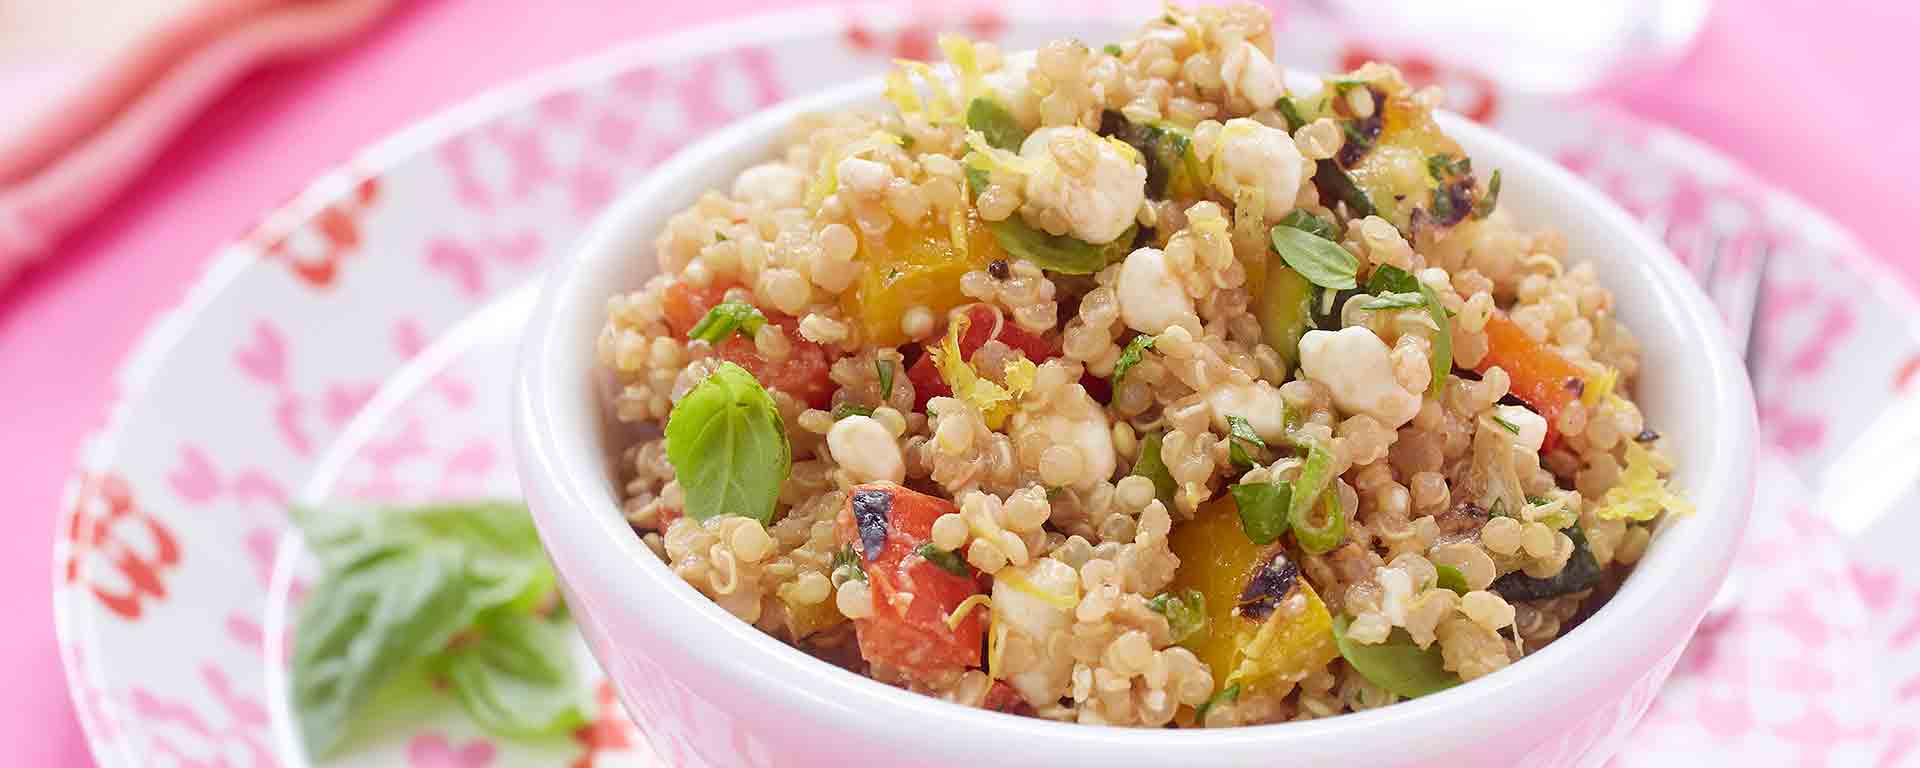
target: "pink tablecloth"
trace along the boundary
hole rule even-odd
[[[0,641],[14,708],[0,723],[14,765],[87,764],[86,748],[70,709],[52,635],[49,600],[51,527],[63,480],[83,434],[101,425],[119,361],[156,313],[175,303],[217,246],[247,229],[256,217],[365,143],[504,80],[629,39],[798,1],[710,0],[693,5],[600,0],[528,5],[500,0],[410,3],[350,50],[324,61],[278,67],[253,75],[184,134],[143,183],[59,248],[49,262],[0,292],[0,390],[7,402],[0,445],[0,509],[11,529],[0,545],[0,612],[15,619]],[[1920,164],[1920,109],[1905,97],[1907,73],[1895,65],[1920,35],[1920,16],[1874,0],[1723,0],[1709,22],[1699,49],[1675,71],[1619,86],[1607,98],[1718,144],[1773,182],[1795,191],[1851,228],[1914,285],[1920,285],[1920,258],[1904,247],[1918,188],[1905,175]]]

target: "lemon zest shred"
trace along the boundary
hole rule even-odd
[[[1581,402],[1588,408],[1593,408],[1607,398],[1613,395],[1618,380],[1618,370],[1608,367],[1597,374],[1590,375],[1586,378],[1584,388],[1580,398]]]
[[[956,314],[949,323],[948,331],[939,348],[930,351],[938,371],[953,393],[954,397],[970,404],[980,411],[988,426],[993,429],[1000,429],[1012,409],[1013,395],[1001,386],[978,375],[965,358],[959,346],[959,340],[970,323],[964,314]]]
[[[1010,629],[999,622],[997,612],[990,612],[987,646],[987,666],[989,679],[1001,679],[1001,649],[1004,641],[1003,637]]]
[[[1073,611],[1079,602],[1078,586],[1076,584],[1071,595],[1046,591],[1036,586],[1011,570],[1004,570],[995,575],[996,582],[1004,582],[1016,590],[1045,602],[1060,611]]]
[[[984,91],[983,80],[979,67],[977,51],[972,40],[963,36],[948,34],[943,34],[938,37],[938,44],[954,71],[958,74],[962,90],[962,104],[968,103]]]
[[[975,594],[963,600],[944,620],[949,630],[957,630],[958,625],[962,622],[973,608],[984,606],[991,610],[992,600],[987,594]]]
[[[1670,489],[1657,471],[1653,454],[1639,443],[1628,443],[1625,454],[1625,465],[1616,484],[1606,492],[1594,514],[1602,520],[1627,520],[1643,522],[1654,519],[1664,510],[1680,516],[1691,515],[1695,509],[1692,503]]]
[[[1020,353],[1016,358],[1007,362],[1004,368],[1004,379],[1010,392],[1017,398],[1032,390],[1037,378],[1037,365],[1025,357],[1025,353]]]

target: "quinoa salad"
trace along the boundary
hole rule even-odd
[[[654,243],[660,274],[609,302],[597,354],[618,385],[611,407],[635,437],[619,459],[627,521],[673,572],[741,620],[848,671],[960,704],[1062,721],[1129,726],[1221,727],[1323,717],[1392,704],[1493,674],[1568,632],[1616,591],[1664,517],[1691,511],[1666,480],[1673,466],[1632,398],[1640,351],[1592,267],[1563,264],[1564,239],[1501,209],[1499,170],[1476,166],[1433,118],[1443,95],[1376,63],[1290,91],[1274,58],[1269,12],[1243,5],[1167,11],[1121,42],[1059,40],[1024,55],[953,37],[939,41],[946,67],[901,61],[887,79],[888,108],[810,116],[793,125],[780,153],[674,217]]]

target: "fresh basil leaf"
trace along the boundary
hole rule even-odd
[[[733,363],[724,363],[683,397],[670,414],[665,431],[668,457],[685,496],[685,513],[697,521],[728,514],[751,517],[765,524],[772,520],[780,489],[790,470],[791,450],[782,419],[773,400],[748,371]]]
[[[1456,567],[1449,565],[1437,565],[1437,586],[1454,592],[1460,595],[1464,595],[1470,591],[1463,573]]]
[[[1237,415],[1227,415],[1226,420],[1229,428],[1230,452],[1230,460],[1239,465],[1250,466],[1258,463],[1248,451],[1252,449],[1265,450],[1266,444],[1245,418]]]
[[[1429,315],[1437,329],[1432,342],[1430,362],[1432,371],[1428,393],[1437,398],[1444,388],[1446,377],[1451,373],[1453,366],[1453,353],[1449,314],[1440,302],[1436,293],[1430,286],[1416,280],[1417,289],[1425,299]]]
[[[1270,231],[1270,239],[1274,249],[1288,265],[1311,283],[1325,288],[1348,289],[1356,287],[1357,259],[1337,243],[1299,229],[1285,226],[1275,226]]]
[[[1376,214],[1376,210],[1366,192],[1360,188],[1353,178],[1331,158],[1318,161],[1314,182],[1321,192],[1324,199],[1342,202],[1346,204],[1350,216],[1357,219]]]
[[[1236,700],[1241,691],[1241,684],[1236,683],[1217,693],[1211,697],[1195,710],[1195,721],[1204,727],[1206,714],[1215,706],[1224,703],[1229,703]]]
[[[1068,235],[1052,235],[1031,227],[1015,213],[1004,220],[986,223],[997,242],[1010,255],[1030,261],[1043,269],[1063,274],[1093,274],[1126,256],[1137,232],[1137,224],[1131,224],[1114,240],[1104,244],[1092,245]]]
[[[1297,132],[1301,127],[1305,126],[1307,122],[1299,111],[1297,106],[1289,96],[1283,96],[1276,102],[1275,107],[1285,121],[1289,133]]]
[[[1253,543],[1264,545],[1272,543],[1285,533],[1289,525],[1288,514],[1292,489],[1289,483],[1282,482],[1264,483],[1242,483],[1231,486],[1229,490],[1236,506],[1243,531]]]
[[[736,301],[725,301],[713,306],[701,320],[688,333],[688,340],[701,340],[717,344],[738,333],[750,339],[768,321],[759,309],[750,304]]]
[[[1371,311],[1394,310],[1424,306],[1426,299],[1419,293],[1383,293],[1360,304],[1361,309]]]
[[[972,99],[968,106],[965,118],[967,128],[981,132],[988,144],[997,148],[1017,152],[1027,136],[1027,132],[1004,106],[984,95]]]
[[[876,358],[875,363],[880,390],[880,398],[883,403],[890,401],[895,377],[895,365],[893,360],[888,359]]]
[[[1172,641],[1177,644],[1202,635],[1207,631],[1208,619],[1204,594],[1198,589],[1189,588],[1183,590],[1161,593],[1148,601],[1148,607],[1166,618],[1169,624]]]
[[[1333,223],[1319,216],[1302,209],[1295,208],[1279,220],[1278,225],[1303,231],[1331,241],[1336,238],[1336,231]]]
[[[1102,50],[1109,55],[1118,57],[1122,55],[1123,51],[1122,47],[1119,45],[1114,43],[1110,43],[1103,46]]]
[[[451,503],[437,503],[411,507],[353,506],[318,508],[294,506],[288,512],[302,532],[303,543],[321,563],[323,570],[335,569],[371,550],[385,547],[396,542],[441,539],[508,556],[543,555],[536,532],[524,504],[516,501],[479,501]]]
[[[1147,435],[1141,440],[1138,457],[1131,471],[1131,475],[1138,475],[1146,477],[1153,481],[1158,499],[1170,510],[1174,508],[1177,485],[1163,461],[1161,455],[1163,432],[1154,432]]]
[[[967,563],[952,551],[940,549],[931,542],[924,542],[913,550],[914,553],[943,570],[958,576],[966,577],[971,575],[971,570]]]
[[[1124,374],[1141,361],[1145,350],[1151,348],[1156,340],[1155,336],[1141,334],[1134,337],[1130,340],[1115,363],[1112,373],[1109,379],[1112,387],[1118,389]]]
[[[488,619],[471,641],[455,647],[438,661],[446,680],[468,714],[489,733],[500,736],[523,738],[569,734],[587,721],[571,645],[571,627],[529,614],[507,614]]]
[[[1378,687],[1405,698],[1416,698],[1458,685],[1461,681],[1457,675],[1445,669],[1441,650],[1436,644],[1423,649],[1414,643],[1404,630],[1396,628],[1385,642],[1378,644],[1363,644],[1350,640],[1346,634],[1350,621],[1343,613],[1333,617],[1334,638],[1341,655],[1361,676]]]
[[[1472,215],[1474,219],[1483,219],[1490,215],[1496,208],[1501,188],[1501,172],[1497,168],[1489,179],[1487,192],[1475,203]]]
[[[440,651],[472,621],[475,611],[461,553],[456,547],[444,545],[386,546],[363,550],[356,559],[324,574],[307,593],[298,610],[290,675],[292,704],[304,744],[314,755],[327,755],[340,745],[358,710],[395,675]]]
[[[1296,540],[1304,550],[1312,554],[1324,554],[1340,546],[1347,538],[1347,522],[1336,491],[1333,487],[1331,470],[1332,454],[1323,444],[1315,442],[1309,445],[1305,463],[1293,482],[1288,514],[1289,522]],[[1318,526],[1313,523],[1312,515],[1317,505],[1325,518]]]
[[[1391,293],[1419,293],[1419,282],[1411,273],[1391,265],[1382,265],[1375,268],[1368,281],[1366,288],[1367,292],[1376,294]]]

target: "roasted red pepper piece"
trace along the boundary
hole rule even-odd
[[[887,483],[856,485],[838,519],[835,532],[840,543],[853,546],[867,577],[873,601],[873,615],[854,621],[862,657],[870,663],[887,665],[922,680],[941,672],[981,666],[983,628],[979,610],[972,610],[951,629],[946,620],[961,603],[982,591],[974,578],[949,572],[915,553],[915,549],[930,541],[933,522],[942,515],[957,511],[953,502]]]
[[[738,364],[764,386],[781,390],[815,408],[829,407],[835,386],[830,377],[831,353],[826,347],[802,338],[797,331],[797,321],[792,317],[763,310],[769,322],[779,326],[787,336],[791,351],[788,359],[773,364],[760,354],[753,341],[739,334],[734,334],[716,345],[716,353],[721,359]],[[684,339],[687,333],[704,318],[709,310],[724,299],[724,294],[732,286],[717,284],[702,289],[679,281],[666,291],[662,303],[666,321],[676,337]]]

